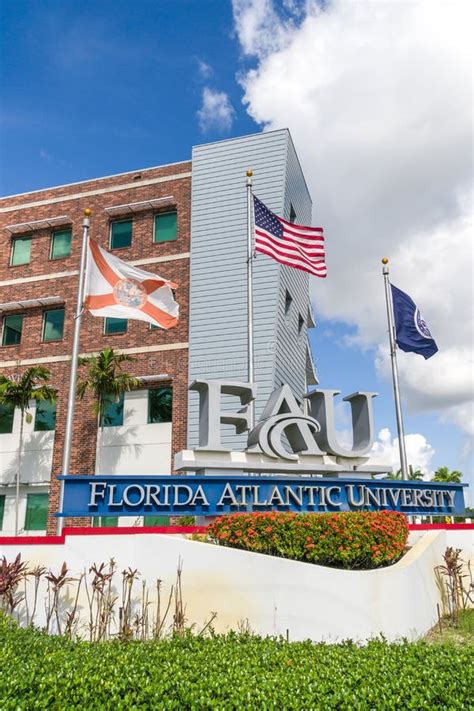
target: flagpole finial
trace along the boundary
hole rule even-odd
[[[90,217],[91,213],[92,215],[92,210],[89,208],[85,208],[83,213],[85,217]]]
[[[252,177],[253,175],[253,171],[250,169],[249,168],[246,172],[247,177]]]
[[[383,265],[387,265],[389,263],[389,259],[385,257],[381,259],[381,261]]]

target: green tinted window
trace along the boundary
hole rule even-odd
[[[31,249],[32,237],[18,237],[13,240],[12,247],[11,261],[11,265],[21,265],[30,263]]]
[[[104,333],[107,334],[123,333],[127,332],[128,324],[128,319],[106,317],[104,327]]]
[[[4,529],[3,528],[4,511],[5,505],[5,495],[0,495],[0,530]]]
[[[177,239],[177,213],[174,212],[159,214],[155,215],[154,242],[163,242]]]
[[[0,434],[8,434],[12,433],[13,429],[14,413],[15,408],[11,405],[7,404],[0,404]]]
[[[36,530],[46,530],[48,507],[48,494],[27,494],[27,505],[24,529],[27,531]]]
[[[118,517],[110,516],[104,516],[100,517],[96,516],[92,520],[92,527],[118,527]]]
[[[101,427],[115,427],[123,425],[124,395],[122,392],[117,401],[113,394],[104,398],[102,402],[101,415]]]
[[[35,431],[51,431],[55,430],[56,420],[56,404],[48,401],[38,401],[36,405],[36,410],[34,428]]]
[[[144,527],[161,526],[170,526],[170,516],[165,516],[153,515],[151,516],[144,516],[143,525]]]
[[[60,340],[63,338],[64,324],[64,309],[47,310],[44,314],[43,329],[43,341],[51,341]]]
[[[127,220],[123,221],[112,222],[110,228],[110,248],[112,249],[128,247],[131,245],[132,239],[132,220]]]
[[[71,251],[72,229],[67,229],[54,232],[52,235],[51,252],[51,259],[58,259],[70,256]]]
[[[172,422],[172,389],[168,387],[149,390],[148,393],[148,423],[153,423]]]
[[[2,344],[3,346],[16,345],[21,342],[22,328],[24,315],[10,315],[3,318],[3,329]]]

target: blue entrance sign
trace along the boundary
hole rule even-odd
[[[406,481],[300,477],[296,478],[256,476],[84,476],[60,476],[64,481],[64,503],[62,516],[72,517],[93,516],[190,515],[213,516],[230,513],[259,511],[330,512],[354,510],[394,510],[409,514],[434,515],[461,515],[465,509],[463,491],[464,484]]]

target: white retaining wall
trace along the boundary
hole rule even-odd
[[[463,548],[465,558],[474,556],[474,530],[456,531],[440,530],[412,536],[417,539],[412,548],[400,562],[388,568],[370,571],[344,571],[197,542],[176,535],[140,534],[68,536],[64,545],[0,545],[0,553],[11,561],[18,552],[31,566],[43,565],[57,573],[64,560],[73,574],[115,557],[118,572],[129,566],[140,570],[152,593],[158,577],[164,580],[162,606],[175,579],[179,558],[183,563],[183,595],[188,623],[202,625],[213,610],[218,614],[213,626],[220,632],[235,629],[244,621],[256,633],[263,635],[286,635],[287,631],[291,640],[307,639],[333,641],[347,639],[362,640],[382,634],[390,640],[405,637],[416,640],[437,622],[437,604],[440,600],[433,569],[442,562],[442,555],[448,545]],[[44,604],[41,600],[37,624],[44,624]],[[86,622],[87,602],[83,594],[79,602]],[[120,593],[121,579],[117,574],[116,587]],[[137,602],[141,583],[136,585]]]

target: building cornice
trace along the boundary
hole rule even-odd
[[[0,213],[7,213],[25,209],[47,205],[51,205],[72,200],[82,199],[88,197],[139,188],[146,186],[189,178],[193,174],[189,171],[170,175],[162,176],[145,180],[131,182],[105,188],[100,188],[76,193],[72,193],[58,197],[40,200],[4,207],[0,207]]]

